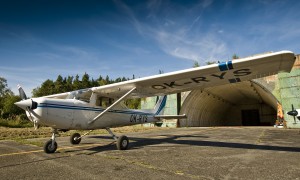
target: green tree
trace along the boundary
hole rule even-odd
[[[48,79],[46,81],[42,83],[41,87],[36,87],[38,88],[33,89],[32,93],[33,95],[33,97],[37,97],[49,95],[54,94],[56,92],[55,87],[55,85],[53,81]]]
[[[73,76],[68,76],[66,80],[65,89],[67,92],[74,90],[73,89]]]
[[[92,77],[91,83],[91,87],[94,87],[99,86],[99,85],[97,81],[98,80],[94,80]]]
[[[5,78],[1,77],[0,78],[0,98],[3,97],[8,94],[12,94],[12,92],[7,86],[7,80]]]
[[[78,73],[75,77],[75,79],[73,83],[73,90],[83,89],[82,86],[82,84],[80,80],[79,81],[79,76]]]
[[[83,88],[87,88],[91,87],[91,83],[89,79],[89,75],[86,73],[82,76],[82,84]]]
[[[121,77],[120,77],[116,79],[115,82],[121,82],[122,81]]]
[[[64,92],[65,88],[64,87],[63,77],[60,75],[58,75],[58,76],[55,82],[54,83],[54,87],[55,85],[54,89],[54,93],[60,93]]]
[[[207,61],[206,63],[207,65],[216,64],[216,62],[214,61]]]
[[[104,79],[100,79],[102,80],[98,81],[99,86],[102,86],[107,84],[107,83]]]
[[[7,86],[7,80],[5,78],[1,77],[0,78],[0,112],[1,116],[3,115],[4,111],[4,109],[3,109],[6,103],[6,98],[9,96],[13,95],[13,93]]]
[[[125,104],[128,108],[133,109],[140,109],[141,107],[141,98],[135,98],[133,99],[128,99],[124,101]]]
[[[193,68],[200,67],[199,62],[198,61],[194,61]]]
[[[105,79],[106,83],[109,84],[111,83],[109,76],[107,75]]]
[[[237,54],[233,54],[232,59],[239,59],[239,56]]]
[[[68,76],[68,77],[64,79],[66,79],[65,82],[66,82],[65,85],[65,91],[68,92],[73,90],[73,76]]]
[[[127,80],[124,76],[122,79],[122,81],[127,81],[128,79]]]
[[[100,75],[98,79],[96,80],[99,81],[100,81],[104,78]]]
[[[22,99],[18,96],[12,95],[7,95],[5,99],[4,100],[5,102],[3,106],[3,111],[1,113],[2,117],[6,118],[15,116],[16,115],[24,114],[24,110],[21,110],[23,109],[17,107],[14,103],[19,101]]]
[[[90,76],[86,73],[85,72],[80,81],[80,78],[78,74],[74,78],[73,76],[63,77],[59,74],[55,82],[49,79],[44,82],[43,82],[41,86],[36,88],[32,91],[33,96],[35,97],[39,97],[47,95],[66,92],[85,88],[100,86],[118,82],[126,81],[130,79],[129,78],[121,77],[114,79],[116,80],[110,79],[108,75],[104,78],[100,75],[98,79],[94,80],[93,77],[90,81]],[[128,106],[129,108],[136,109],[140,108],[140,103],[141,99],[130,99],[125,102]],[[133,80],[135,78],[134,74],[133,76]]]

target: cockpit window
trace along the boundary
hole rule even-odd
[[[88,102],[89,104],[91,93],[92,95],[92,91],[89,89],[84,89],[82,90],[74,91],[70,92],[70,94],[65,98],[68,99],[75,99],[80,100],[86,102]]]

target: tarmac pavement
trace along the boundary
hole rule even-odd
[[[300,130],[294,129],[278,129],[271,127],[216,127],[212,128],[181,128],[133,133],[126,134],[130,140],[130,146],[128,150],[118,151],[110,135],[91,135],[83,139],[79,145],[70,145],[68,137],[58,137],[57,142],[59,147],[57,152],[53,154],[45,154],[42,147],[21,144],[13,141],[0,141],[0,179],[106,179],[201,179],[300,179]],[[31,141],[39,141],[44,142],[50,138],[29,139]]]

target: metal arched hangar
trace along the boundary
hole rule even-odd
[[[185,99],[182,105],[180,114],[187,114],[187,119],[182,119],[179,123],[181,127],[188,126],[242,126],[242,125],[246,126],[273,125],[276,118],[277,99],[271,92],[260,84],[254,81],[246,81],[244,82],[225,85],[209,88],[202,90],[195,90],[190,92]]]
[[[298,120],[294,121],[293,117],[287,115],[286,112],[290,110],[292,103],[296,109],[300,109],[300,55],[296,55],[296,60],[292,70],[290,73],[281,73],[263,78],[237,83],[208,88],[201,90],[193,90],[182,97],[182,103],[180,114],[186,114],[188,119],[181,119],[178,124],[182,127],[189,126],[248,126],[255,126],[274,125],[277,118],[277,102],[281,104],[284,112],[284,120],[287,120],[287,128],[300,128],[300,123]]]

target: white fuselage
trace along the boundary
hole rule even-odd
[[[113,127],[131,125],[137,124],[148,123],[158,121],[158,119],[154,118],[154,114],[152,112],[145,110],[119,109],[113,109],[104,114],[101,118],[96,121],[89,123],[89,121],[93,120],[97,115],[105,110],[105,109],[99,106],[92,106],[88,103],[79,100],[73,99],[61,99],[39,98],[33,98],[32,100],[38,103],[37,108],[31,111],[31,115],[27,112],[28,119],[32,119],[39,124],[49,126],[58,129],[64,129],[69,130],[73,129],[80,130],[86,130],[99,129],[109,127]]]

